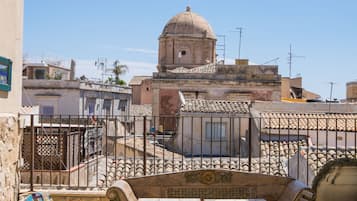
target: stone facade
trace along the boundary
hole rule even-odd
[[[190,67],[190,68],[210,63],[215,60],[215,40],[209,39],[201,39],[193,38],[189,40],[181,39],[175,39],[171,37],[164,37],[160,38],[159,49],[160,47],[159,56],[159,64],[163,69],[173,69],[180,66]],[[206,51],[202,51],[203,48]]]
[[[159,38],[159,45],[158,72],[153,74],[152,83],[152,107],[154,116],[171,116],[160,119],[154,127],[162,127],[167,131],[174,131],[177,124],[175,116],[179,110],[179,97],[178,92],[182,92],[187,97],[193,98],[237,101],[248,101],[252,100],[273,101],[280,101],[281,85],[281,77],[278,73],[278,67],[273,65],[250,65],[247,59],[237,60],[235,65],[224,65],[216,63],[216,37],[210,24],[203,18],[194,12],[188,7],[185,12],[180,13],[172,18],[165,26]]]
[[[12,63],[11,78],[11,89],[8,91],[4,90],[0,90],[0,200],[9,201],[13,201],[17,200],[19,185],[18,167],[21,133],[18,122],[18,113],[21,107],[21,94],[22,82],[21,78],[22,64],[23,19],[23,0],[0,0],[0,22],[1,26],[0,37],[0,56],[4,60],[10,61]],[[6,80],[10,80],[8,76]]]
[[[190,68],[210,63],[215,63],[216,59],[215,44],[216,46],[216,37],[210,25],[204,18],[193,12],[187,7],[186,11],[178,14],[171,19],[169,21],[165,26],[159,39],[159,61],[158,65],[159,71],[171,70],[181,66],[184,66]]]
[[[150,76],[134,76],[130,82],[129,81],[129,85],[132,89],[132,104],[136,105],[140,105],[151,104],[152,102],[152,87],[151,89],[152,77]]]
[[[18,188],[19,183],[18,160],[19,162],[20,139],[21,133],[18,127],[18,121],[17,116],[13,115],[0,115],[0,168],[0,200],[13,201],[17,199]]]
[[[185,72],[183,71],[179,73],[169,72],[162,72],[154,73],[152,82],[153,100],[153,116],[166,115],[174,115],[178,112],[179,106],[179,99],[178,92],[180,91],[187,97],[205,99],[212,99],[242,101],[260,100],[267,101],[280,101],[280,77],[277,66],[256,66],[222,65],[216,65],[212,72],[207,73],[207,72],[198,73],[190,69],[190,72]],[[204,71],[200,66],[195,68],[199,68]]]
[[[234,171],[206,169],[208,170],[187,171],[176,173],[145,177],[127,179],[118,181],[111,187],[107,191],[107,197],[113,201],[135,201],[150,198],[175,198],[180,201],[183,198],[199,198],[199,200],[214,199],[226,199],[265,200],[269,201],[276,200],[282,201],[303,200],[311,200],[312,194],[304,192],[308,187],[299,182],[290,178],[286,178],[254,174],[248,174]]]

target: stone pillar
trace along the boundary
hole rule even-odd
[[[19,189],[19,165],[18,165],[21,140],[21,134],[20,130],[18,126],[18,118],[16,115],[0,114],[0,200],[13,201],[17,200],[17,196]]]
[[[159,127],[160,122],[159,121],[159,108],[160,104],[159,99],[160,99],[159,95],[160,93],[160,89],[157,88],[155,84],[155,89],[153,86],[152,91],[152,114],[154,119],[155,117],[155,128],[158,129]]]

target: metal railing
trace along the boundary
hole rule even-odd
[[[283,176],[296,178],[311,186],[314,177],[322,166],[331,160],[342,157],[357,158],[357,119],[281,118],[270,118],[239,116],[213,116],[209,115],[175,116],[124,116],[65,116],[61,115],[51,116],[21,115],[27,124],[24,133],[22,148],[23,164],[21,170],[21,178],[22,186],[31,190],[38,188],[65,188],[69,189],[92,188],[105,188],[111,186],[114,181],[122,178],[135,177],[199,169],[225,169],[279,176]]]

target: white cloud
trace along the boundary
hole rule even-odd
[[[154,54],[154,55],[158,54],[158,51],[154,50],[147,49],[137,48],[124,48],[125,51],[139,53],[150,54]]]

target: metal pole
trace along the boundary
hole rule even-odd
[[[288,56],[289,62],[288,61],[289,64],[289,78],[291,78],[291,73],[292,59],[292,48],[290,43],[289,50],[289,58]]]
[[[248,158],[248,171],[251,172],[251,167],[252,151],[252,138],[251,140],[252,136],[252,117],[249,117],[249,121],[248,136],[249,134],[248,139],[248,151],[249,151],[248,155],[249,153]]]
[[[241,45],[242,30],[243,28],[242,27],[238,27],[235,29],[239,30],[239,40],[238,55],[238,59],[240,59]]]
[[[34,136],[35,132],[34,125],[34,116],[32,113],[31,118],[31,158],[30,175],[30,191],[34,192],[33,191],[33,182],[34,166],[34,140],[35,142]]]
[[[143,158],[144,157],[143,165],[144,167],[143,166],[144,175],[146,175],[146,154],[147,156],[146,149],[146,118],[148,117],[144,116],[143,119],[143,135],[144,141],[143,146],[144,154]]]
[[[332,97],[333,87],[334,83],[333,82],[329,82],[330,86],[330,93],[329,106],[329,112],[331,112],[331,105]]]

